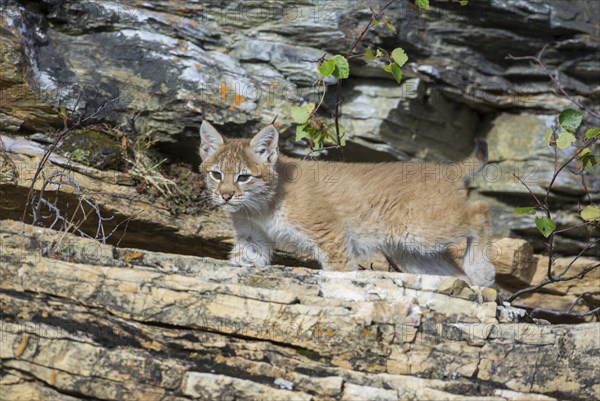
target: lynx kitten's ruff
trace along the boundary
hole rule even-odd
[[[270,264],[273,244],[293,247],[301,252],[311,251],[324,270],[357,270],[357,258],[383,251],[409,272],[457,275],[461,273],[441,256],[447,247],[467,238],[468,243],[463,269],[475,285],[490,285],[494,282],[495,268],[485,257],[485,249],[489,240],[487,207],[483,203],[467,201],[466,181],[486,164],[487,144],[480,140],[473,154],[462,162],[451,164],[404,162],[369,164],[301,161],[278,154],[278,131],[270,124],[251,139],[224,139],[206,120],[200,128],[201,138],[200,154],[203,161],[201,166],[213,203],[232,213],[237,242],[231,254],[232,261],[239,264],[264,265]]]

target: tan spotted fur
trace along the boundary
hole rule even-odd
[[[311,255],[327,270],[357,270],[357,260],[381,251],[408,272],[457,275],[461,273],[444,258],[444,251],[467,237],[468,243],[463,265],[464,271],[475,285],[492,285],[495,268],[486,258],[485,251],[490,239],[488,209],[484,203],[468,201],[466,183],[487,161],[487,146],[481,140],[472,155],[462,162],[450,164],[415,162],[369,163],[336,163],[293,159],[279,154],[277,130],[270,124],[251,139],[224,139],[207,121],[201,126],[201,167],[214,203],[231,212],[236,235],[236,244],[231,254],[232,261],[241,264],[265,265],[270,263],[274,245]]]

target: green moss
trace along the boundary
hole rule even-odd
[[[78,148],[71,152],[71,158],[72,160],[86,165],[91,165],[88,161],[90,154],[91,154],[89,150],[85,150]]]
[[[119,142],[108,134],[89,128],[84,128],[75,130],[66,137],[59,146],[59,150],[63,152],[67,157],[71,157],[73,161],[97,168],[103,170],[122,170],[125,166],[125,162],[122,157],[121,152],[121,148]]]

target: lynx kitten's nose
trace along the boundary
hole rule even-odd
[[[221,196],[225,201],[226,202],[227,202],[233,197],[233,193],[222,193]]]

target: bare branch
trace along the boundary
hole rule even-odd
[[[567,311],[569,312],[573,311],[572,310],[582,298],[583,298],[595,295],[600,295],[600,291],[589,291],[581,294],[573,301],[571,305]]]
[[[552,178],[547,190],[545,201],[547,203],[550,191],[556,179],[562,170],[568,166],[573,160],[579,156],[584,149],[592,145],[600,139],[597,136],[596,138],[592,138],[585,142],[583,144],[574,154],[555,171]]]
[[[561,93],[574,104],[596,118],[600,119],[600,114],[588,108],[584,105],[577,99],[573,96],[568,93],[564,88],[562,84],[558,79],[555,74],[551,73],[543,62],[542,57],[550,43],[546,43],[540,51],[536,56],[528,56],[516,57],[508,54],[505,58],[509,60],[520,61],[529,61],[533,65],[537,65],[550,79],[557,90]]]
[[[371,8],[372,17],[366,26],[363,30],[353,42],[345,56],[346,58],[350,57],[368,30],[369,30],[373,23],[374,18],[383,16],[386,9],[393,4],[395,0],[391,0],[376,12]],[[341,146],[341,137],[339,127],[339,120],[341,115],[340,110],[341,98],[341,94],[342,80],[338,79],[336,90],[336,106],[334,119],[335,123],[336,140],[340,150],[341,155],[341,159],[344,160],[344,155],[343,150]]]
[[[384,15],[385,10],[395,2],[395,0],[390,0],[382,7],[377,12],[371,8],[371,18],[363,30],[359,34],[353,42],[344,56],[348,60],[363,55],[352,54],[360,42],[371,27],[375,18],[379,18]],[[342,102],[341,97],[342,79],[338,78],[336,86],[335,115],[334,113],[336,143],[335,149],[340,150],[341,161],[345,160],[343,148],[341,145],[342,141],[340,131],[339,120],[341,116],[341,112],[340,107]],[[302,61],[321,63],[325,60],[326,54],[324,54],[318,60],[304,60]],[[309,153],[304,157],[306,158],[314,154],[315,150],[311,148]],[[316,106],[311,115],[315,113],[320,108]]]
[[[579,254],[575,256],[563,271],[557,275],[555,276],[557,277],[561,277],[568,272],[573,265],[585,252],[593,247],[596,243],[600,242],[600,238],[597,239],[591,242],[579,252]]]
[[[507,300],[511,302],[523,295],[537,290],[552,283],[581,279],[590,272],[599,268],[600,264],[585,267],[579,274],[564,277],[576,261],[587,251],[596,245],[600,239],[596,239],[583,248],[560,273],[556,274],[552,272],[555,259],[554,254],[554,240],[556,235],[587,226],[592,222],[584,222],[572,226],[555,230],[548,236],[546,247],[548,254],[547,277],[538,284],[517,291]],[[597,142],[598,138],[591,138],[583,143],[569,159],[559,165],[558,161],[557,136],[558,124],[552,128],[554,165],[554,171],[543,200],[538,198],[522,179],[513,174],[529,192],[536,202],[539,208],[544,211],[547,217],[551,219],[551,213],[549,205],[549,199],[552,188],[559,174],[588,147]],[[588,108],[577,99],[566,91],[556,75],[550,72],[542,60],[543,55],[550,44],[548,43],[540,50],[536,56],[528,56],[518,57],[508,54],[505,59],[519,61],[528,61],[542,70],[549,78],[556,89],[578,107],[594,117],[600,119],[600,114]],[[570,316],[581,317],[594,314],[598,315],[599,307],[586,313],[578,314],[572,312],[573,307],[585,294],[581,294],[575,301],[568,311],[553,311],[542,309],[534,309],[531,314],[543,312],[559,316]],[[585,183],[583,169],[580,169],[579,174],[589,201],[591,201],[591,197]]]
[[[119,97],[106,101],[103,105],[102,105],[92,114],[86,117],[79,117],[77,121],[71,127],[67,127],[67,122],[65,122],[65,126],[59,133],[54,141],[46,151],[43,156],[37,168],[31,183],[21,219],[21,222],[24,222],[27,215],[27,211],[32,201],[34,190],[34,186],[38,179],[46,163],[60,142],[74,130],[80,127],[85,123],[95,118],[107,107],[111,104],[119,100]],[[81,95],[81,91],[77,100],[76,105],[79,103]]]
[[[562,277],[552,276],[543,280],[543,281],[536,285],[526,288],[519,290],[510,296],[507,301],[510,302],[524,294],[534,291],[543,287],[549,284],[557,282],[569,281],[577,279],[582,279],[585,275],[594,270],[600,267],[600,264],[596,264],[583,269],[580,273],[570,276],[566,277]]]
[[[547,202],[542,203],[533,192],[530,188],[520,177],[513,173],[513,177],[520,181],[521,184],[527,189],[530,194],[534,199],[538,205],[539,208],[546,211],[548,210]]]
[[[587,312],[580,313],[576,313],[571,311],[559,311],[542,308],[536,308],[531,311],[529,315],[538,315],[543,313],[560,317],[572,317],[581,318],[592,315],[600,315],[600,306],[594,309]]]

